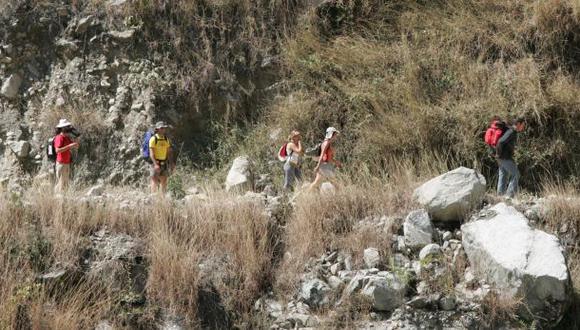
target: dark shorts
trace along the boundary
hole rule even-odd
[[[160,168],[159,172],[156,172],[155,170],[155,166],[152,164],[150,168],[150,176],[153,177],[167,177],[169,173],[168,167],[168,163],[166,162],[160,162]]]

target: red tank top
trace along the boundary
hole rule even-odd
[[[322,145],[323,149],[325,145],[329,145],[328,146],[322,156],[322,161],[325,162],[329,162],[333,160],[334,152],[332,148],[332,147],[328,141],[324,141],[323,146]]]

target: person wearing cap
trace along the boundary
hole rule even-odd
[[[56,135],[54,139],[54,145],[56,153],[55,174],[56,178],[55,193],[63,193],[69,187],[71,158],[71,149],[79,147],[79,142],[74,140],[71,136],[71,132],[73,131],[73,126],[67,119],[61,119],[56,127]]]
[[[171,143],[166,134],[166,129],[169,127],[164,121],[156,122],[154,134],[149,141],[150,156],[152,163],[152,167],[150,172],[151,182],[151,192],[153,193],[157,192],[161,187],[161,192],[165,194],[167,187],[167,182],[169,174],[169,161],[171,154]]]
[[[288,155],[283,167],[284,171],[284,190],[289,191],[294,185],[295,180],[301,180],[301,158],[304,152],[301,141],[301,135],[299,131],[293,130],[289,136],[288,139],[289,142],[286,145],[286,154]]]
[[[319,186],[324,178],[329,181],[337,188],[339,188],[334,179],[336,167],[341,167],[341,163],[334,159],[334,149],[332,145],[340,133],[335,127],[328,127],[325,135],[325,139],[321,145],[321,153],[317,165],[314,170],[316,174],[314,182],[310,185],[309,190],[311,191]]]

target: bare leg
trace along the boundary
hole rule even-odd
[[[167,185],[168,177],[166,176],[161,176],[159,177],[160,185],[160,189],[163,195],[164,194],[165,194],[167,189]]]
[[[317,172],[314,182],[311,184],[308,190],[310,192],[314,191],[313,190],[318,188],[322,180],[322,176]]]
[[[157,192],[158,188],[158,180],[155,176],[151,176],[151,193],[153,194]]]

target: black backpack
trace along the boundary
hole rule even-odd
[[[54,144],[55,137],[53,137],[48,140],[48,142],[46,151],[47,157],[47,159],[52,162],[55,162],[57,157],[57,153]]]

